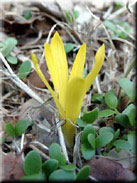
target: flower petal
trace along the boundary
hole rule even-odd
[[[68,81],[68,65],[66,57],[66,55],[63,43],[58,33],[59,32],[56,32],[53,37],[51,41],[51,45],[50,46],[56,65],[55,68],[56,66],[57,73],[56,78],[58,75],[58,80],[59,86],[58,85],[59,89],[58,87],[59,93],[59,100],[63,108],[64,108],[64,104],[65,98],[66,88]]]
[[[44,83],[50,92],[53,98],[58,109],[61,116],[64,116],[64,112],[57,97],[57,94],[53,91],[51,87],[47,81],[40,68],[38,64],[38,60],[35,54],[33,53],[32,52],[31,57],[32,61],[34,65],[36,71],[38,75]]]
[[[83,71],[85,62],[86,54],[86,44],[83,44],[80,48],[76,56],[73,66],[71,71],[70,78],[71,79],[74,77],[83,77]]]
[[[52,54],[52,52],[50,46],[46,43],[45,42],[44,49],[45,56],[46,60],[46,63],[50,73],[52,81],[54,85],[54,88],[57,93],[59,92],[59,85],[58,70],[56,68],[56,63]]]
[[[68,147],[72,147],[73,146],[75,131],[75,126],[70,123],[70,119],[72,122],[72,123],[76,123],[76,118],[79,116],[83,101],[84,95],[84,89],[85,79],[83,78],[77,77],[70,79],[67,88],[65,100],[65,108],[66,114],[65,118],[69,120],[66,120],[66,124],[62,126],[62,129],[64,134],[65,140],[67,144]]]
[[[105,45],[103,44],[98,50],[95,56],[95,62],[93,68],[89,74],[88,74],[86,78],[85,89],[85,93],[87,92],[91,85],[91,83],[92,85],[94,81],[99,72],[102,67],[104,61],[105,55]]]
[[[69,80],[69,82],[67,88],[65,99],[65,104],[66,118],[69,118],[74,124],[77,117],[78,117],[80,112],[83,100],[84,95],[84,91],[85,79],[80,77],[76,77]]]

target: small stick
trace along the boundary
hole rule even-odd
[[[24,145],[25,133],[24,135],[23,133],[21,137],[20,149],[22,152]],[[24,153],[22,153],[22,158],[24,161]]]
[[[57,25],[57,23],[54,25],[53,25],[48,35],[46,42],[47,43],[49,44],[49,41],[52,34]]]
[[[7,76],[9,77],[10,75],[10,79],[20,88],[24,91],[30,96],[36,100],[40,103],[42,104],[43,102],[43,100],[32,90],[21,80],[19,79],[13,71],[8,63],[1,52],[0,53],[0,57],[2,61],[7,68],[9,72],[4,72],[6,75]]]
[[[136,40],[131,34],[126,31],[125,30],[125,29],[118,25],[115,26],[120,29],[120,30],[128,35],[128,37],[129,37],[133,40],[135,41]]]
[[[131,70],[132,70],[136,63],[136,60],[133,60],[131,64],[129,66],[127,70],[124,75],[124,77],[127,77]]]
[[[109,20],[115,19],[118,15],[122,14],[123,12],[127,10],[127,7],[125,5],[124,7],[116,11],[107,18]],[[133,1],[130,5],[131,6],[135,5],[136,1],[137,0]]]
[[[38,149],[38,148],[31,144],[28,146],[35,150],[44,158],[48,160],[49,158],[50,160],[49,156],[48,156],[44,153]]]
[[[46,153],[49,153],[49,148],[45,145],[41,143],[38,141],[34,141],[32,142],[31,143],[31,144],[35,144],[42,148],[45,152],[46,150]]]
[[[79,157],[79,151],[80,141],[80,137],[82,132],[81,132],[77,134],[75,138],[75,143],[73,151],[73,164],[76,165],[77,157],[78,156]],[[82,166],[81,160],[80,162],[81,166]],[[79,159],[80,159],[81,158],[79,158]]]
[[[64,138],[61,126],[60,126],[57,128],[60,142],[61,147],[63,152],[65,156],[67,161],[69,162],[68,154],[67,151]],[[58,119],[56,117],[55,119],[56,125],[58,123]]]
[[[95,80],[98,92],[98,93],[102,93],[101,88],[99,82],[98,75]]]
[[[87,9],[93,18],[94,18],[99,21],[99,25],[97,26],[102,25],[102,27],[103,27],[105,31],[109,41],[111,45],[112,49],[116,50],[114,45],[108,32],[106,28],[100,19],[100,18],[93,14],[89,8],[88,6]]]
[[[27,48],[27,47],[35,44],[41,39],[42,35],[42,31],[39,31],[38,36],[36,39],[21,47],[21,49]]]

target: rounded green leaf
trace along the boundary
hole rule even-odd
[[[15,131],[14,126],[10,123],[6,123],[5,128],[6,133],[10,136],[14,138],[15,136]]]
[[[118,104],[118,102],[117,98],[114,94],[113,90],[108,91],[105,95],[105,101],[108,107],[113,108],[111,109],[116,109]]]
[[[106,133],[102,133],[99,135],[98,136],[96,139],[96,147],[103,147],[109,143],[110,142],[111,142],[113,138],[113,134],[110,132],[104,132]]]
[[[15,128],[15,132],[16,136],[19,136],[23,134],[30,125],[30,122],[26,120],[20,120],[16,123]]]
[[[90,124],[88,126],[87,124],[82,133],[81,139],[81,143],[84,143],[82,144],[87,143],[87,138],[89,134],[91,134],[95,135],[95,131],[94,127]]]
[[[118,82],[120,86],[124,91],[132,102],[136,101],[135,100],[135,87],[133,83],[134,82],[132,82],[127,78],[120,78]]]
[[[100,111],[99,112],[99,117],[104,117],[113,116],[111,115],[116,114],[116,112],[112,110],[108,109]]]
[[[15,38],[11,37],[10,37],[5,40],[7,41],[4,41],[4,45],[1,51],[3,55],[4,57],[5,55],[5,57],[9,55],[17,43],[17,40]]]
[[[95,148],[95,135],[91,134],[89,134],[88,137],[88,141],[91,145],[94,150]]]
[[[95,154],[95,150],[93,149],[92,148],[90,144],[86,143],[87,144],[82,144],[81,147],[82,154],[85,160],[90,160]]]
[[[129,142],[124,140],[117,140],[112,144],[115,146],[117,147],[115,148],[127,149],[131,149],[132,148]]]
[[[118,123],[125,128],[127,128],[131,126],[128,116],[125,114],[120,114],[116,115],[115,119],[117,122]]]
[[[61,166],[66,164],[66,159],[64,154],[62,153],[61,152],[61,148],[57,143],[53,143],[53,145],[52,143],[49,149],[49,155],[51,159],[54,159],[58,161],[60,167]]]
[[[57,170],[50,174],[49,179],[49,181],[75,181],[76,179],[76,175],[74,171],[68,171],[60,169]]]
[[[82,168],[78,173],[77,176],[76,181],[83,181],[87,180],[89,175],[90,175],[90,167],[91,166],[87,165],[83,167]]]
[[[99,134],[103,133],[110,132],[114,134],[114,129],[110,127],[103,127],[99,129]]]
[[[46,161],[45,161],[42,166],[42,169],[44,173],[48,176],[54,171],[58,168],[58,161],[54,159],[50,159]]]
[[[6,58],[9,63],[14,65],[18,63],[17,57],[9,55],[6,57]]]
[[[68,53],[73,50],[73,49],[75,46],[76,45],[72,43],[69,43],[65,44],[64,48],[65,46],[65,52]]]
[[[93,123],[98,117],[99,113],[99,109],[96,107],[95,109],[91,111],[84,114],[82,118],[83,121],[87,123]]]
[[[81,127],[84,127],[88,124],[82,120],[83,119],[77,118],[76,120],[77,124]]]
[[[114,133],[113,140],[117,139],[120,133],[120,129],[116,129],[118,130]]]
[[[44,174],[40,174],[42,173],[38,174],[28,175],[20,178],[20,180],[27,181],[46,181],[46,175]]]
[[[30,60],[27,60],[21,64],[19,68],[18,75],[19,73],[19,78],[22,79],[26,77],[30,72],[32,67],[31,62]]]
[[[103,100],[103,95],[99,93],[97,93],[93,94],[93,96],[91,97],[91,101],[94,102],[101,102],[102,104]]]
[[[76,168],[76,166],[72,164],[68,164],[70,165],[65,165],[61,166],[62,169],[68,171],[74,171]]]
[[[136,114],[136,108],[134,104],[129,104],[131,105],[128,105],[126,109],[122,112],[122,114],[126,114],[128,117],[131,125],[134,126],[135,122]]]
[[[41,170],[42,166],[42,160],[40,155],[37,151],[33,150],[34,151],[30,151],[25,158],[24,163],[24,168],[23,166],[24,170],[24,173],[27,175],[39,174]]]

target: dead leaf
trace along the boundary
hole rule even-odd
[[[23,161],[21,157],[22,156],[17,156],[11,153],[7,154],[3,154],[2,157],[2,177],[1,179],[5,181],[6,180],[15,180],[20,179],[23,175],[24,177],[23,165]]]
[[[32,25],[33,25],[34,28],[37,32],[42,31],[43,33],[48,35],[49,32],[51,28],[54,24],[55,23],[51,20],[47,18],[43,20],[38,20],[38,19],[34,21]]]
[[[28,78],[28,83],[30,86],[31,87],[32,86],[34,90],[34,87],[41,88],[45,88],[46,86],[45,85],[37,74],[35,70],[30,74],[30,76]],[[48,72],[47,71],[47,67],[45,63],[42,63],[40,67],[44,75],[48,82],[50,80],[50,76]]]
[[[22,105],[21,110],[19,115],[19,119],[29,120],[30,122],[30,118],[33,121],[38,122],[39,124],[51,129],[51,132],[48,132],[43,129],[38,126],[40,125],[33,125],[32,127],[31,134],[34,134],[35,136],[35,140],[40,142],[44,144],[49,147],[52,144],[50,143],[57,142],[58,144],[58,136],[56,132],[56,127],[53,125],[52,120],[53,116],[54,118],[54,113],[50,112],[45,106],[40,106],[40,104],[36,101],[33,99],[31,99]],[[50,104],[55,107],[53,100],[52,100],[48,102],[50,103]],[[45,99],[46,101],[46,96]]]
[[[121,180],[126,180],[128,181],[135,180],[135,176],[133,172],[129,170],[122,167],[122,165],[114,161],[107,158],[97,157],[95,157],[89,162],[85,164],[89,164],[91,168],[91,175],[97,179],[98,180],[116,181]]]
[[[131,170],[131,171],[135,170],[136,160],[136,158],[134,154],[133,154],[128,150],[124,150],[123,148],[120,152],[116,152],[113,148],[107,155],[108,157],[112,158],[119,163],[122,164],[123,168],[125,168]]]

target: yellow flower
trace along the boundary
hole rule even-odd
[[[91,85],[93,83],[101,68],[104,60],[105,54],[105,45],[103,44],[98,50],[95,56],[95,62],[93,67],[89,74],[84,79],[83,76],[83,71],[85,62],[86,52],[86,44],[83,44],[80,48],[74,62],[70,75],[69,76],[68,69],[68,65],[66,57],[66,55],[63,43],[58,33],[59,32],[56,32],[51,40],[51,44],[50,45],[46,43],[45,42],[44,49],[44,50],[46,61],[47,66],[49,70],[54,87],[54,91],[51,87],[44,76],[39,67],[37,58],[35,54],[32,54],[32,60],[34,65],[37,72],[37,73],[44,83],[49,90],[52,96],[59,111],[60,119],[68,119],[63,127],[62,127],[66,143],[68,147],[72,147],[73,145],[74,138],[75,132],[75,126],[70,123],[70,119],[74,124],[76,123],[76,119],[79,115],[82,107],[83,99],[86,93],[89,89]]]

